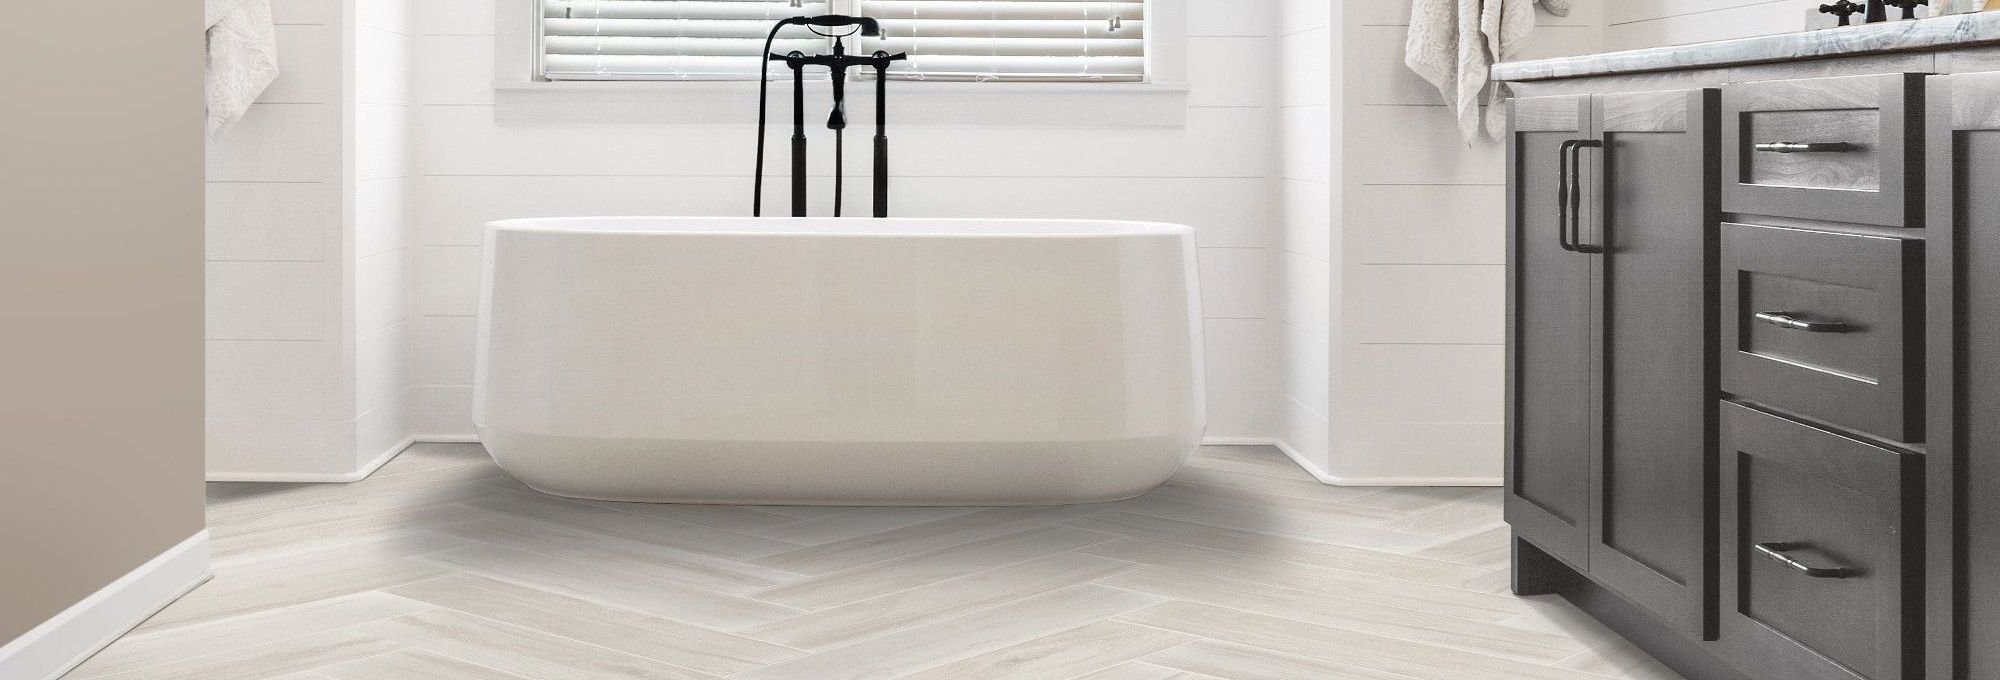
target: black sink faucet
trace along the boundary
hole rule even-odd
[[[1833,3],[1821,5],[1818,10],[1822,13],[1833,14],[1839,18],[1839,26],[1852,25],[1851,14],[1864,13],[1864,23],[1878,23],[1888,21],[1887,11],[1889,7],[1901,8],[1903,20],[1916,19],[1915,7],[1929,5],[1930,0],[1866,0],[1866,5],[1850,0],[1837,0]]]
[[[1838,26],[1848,26],[1852,25],[1851,15],[1862,12],[1865,6],[1850,0],[1837,0],[1833,3],[1821,5],[1819,11],[1826,14],[1834,14],[1838,19]],[[1874,7],[1874,13],[1884,13],[1881,4],[1881,0],[1870,0]]]
[[[1910,20],[1917,18],[1915,8],[1919,6],[1926,6],[1930,4],[1930,0],[1887,0],[1886,5],[1902,9],[1902,14],[1901,19]]]

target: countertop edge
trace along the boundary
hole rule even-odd
[[[1515,82],[1746,65],[1781,61],[1958,48],[2000,44],[2000,12],[1985,12],[1773,35],[1685,45],[1535,60],[1504,62],[1493,66],[1490,75],[1495,81]]]

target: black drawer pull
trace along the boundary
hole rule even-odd
[[[1819,153],[1848,152],[1856,150],[1857,146],[1851,143],[1841,142],[1819,143],[1772,142],[1755,144],[1753,148],[1759,152],[1788,154],[1793,153]]]
[[[1835,321],[1811,321],[1801,318],[1790,312],[1777,311],[1755,313],[1754,318],[1769,324],[1792,330],[1816,333],[1845,333],[1853,330],[1847,323]]]
[[[1793,557],[1787,553],[1807,547],[1803,544],[1778,542],[1758,544],[1754,546],[1757,552],[1793,570],[1814,578],[1838,579],[1851,577],[1858,574],[1858,570],[1845,567],[1817,567],[1811,566]]]

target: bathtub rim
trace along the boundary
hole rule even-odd
[[[1083,239],[1155,237],[1193,237],[1196,232],[1191,226],[1177,223],[1133,220],[1055,219],[802,217],[590,216],[497,219],[486,223],[488,234],[501,232],[551,234],[608,235],[858,238]],[[939,224],[965,226],[986,225],[992,228],[953,230],[937,228]],[[799,225],[791,228],[746,229],[754,225]],[[654,225],[654,228],[621,228],[625,225]],[[1011,230],[1007,227],[1042,227],[1046,229]],[[678,229],[672,227],[682,224],[700,228]],[[908,231],[892,230],[897,226],[911,227]],[[718,223],[736,228],[717,227]],[[1068,232],[1056,227],[1071,227]]]

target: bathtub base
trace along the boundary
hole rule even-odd
[[[503,469],[537,491],[572,498],[626,502],[736,505],[925,506],[1008,506],[1081,504],[1118,501],[1141,495],[1166,482],[1185,462],[1198,443],[1180,435],[1107,441],[1061,442],[728,442],[594,439],[481,429],[484,445]]]

